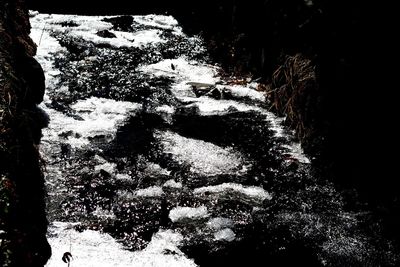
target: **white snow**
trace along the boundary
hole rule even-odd
[[[201,64],[195,61],[190,61],[184,57],[180,57],[176,59],[166,59],[154,64],[141,66],[140,70],[145,73],[151,74],[158,77],[161,76],[173,78],[175,79],[175,83],[171,89],[174,95],[179,98],[186,97],[190,97],[195,98],[195,96],[191,89],[190,82],[196,82],[210,84],[214,84],[221,80],[217,75],[217,67]]]
[[[90,138],[98,136],[102,136],[108,140],[112,139],[116,133],[119,125],[137,110],[140,109],[141,105],[135,103],[118,101],[103,98],[91,97],[91,98],[79,101],[70,107],[84,120],[79,120],[67,116],[60,112],[50,109],[46,109],[50,116],[51,120],[48,128],[44,130],[44,140],[48,139],[55,140],[59,139],[58,135],[63,133],[72,132],[72,135],[67,137],[67,142],[74,147],[81,147],[90,143]]]
[[[183,137],[176,133],[167,131],[165,132],[158,132],[157,136],[164,146],[164,152],[169,153],[179,162],[183,164],[188,164],[190,167],[190,171],[198,174],[213,175],[232,173],[238,172],[242,163],[242,159],[239,153],[235,152],[232,148],[223,148],[208,142],[200,140]]]
[[[103,170],[111,174],[115,173],[117,165],[115,163],[105,162],[105,163],[98,165],[95,166],[95,171],[98,171]]]
[[[219,89],[225,89],[229,90],[232,94],[233,95],[237,97],[246,97],[255,100],[263,102],[266,100],[265,94],[256,90],[255,90],[251,84],[247,85],[249,86],[235,85],[217,85],[216,87]]]
[[[166,187],[179,189],[182,188],[183,184],[182,186],[182,183],[174,181],[176,180],[171,179],[167,181],[166,181],[163,186]]]
[[[234,223],[233,222],[231,219],[222,217],[211,218],[207,223],[207,227],[208,227],[214,230],[220,230],[226,228],[232,227]]]
[[[122,245],[116,242],[110,235],[101,233],[96,231],[86,230],[81,233],[72,229],[68,223],[54,222],[50,228],[50,233],[48,239],[52,248],[53,254],[46,267],[65,267],[66,265],[61,259],[64,252],[71,252],[73,257],[70,266],[101,267],[165,267],[192,267],[197,266],[194,261],[187,258],[178,248],[183,239],[182,235],[171,230],[161,230],[152,236],[152,240],[144,250],[132,252],[123,249]]]
[[[208,217],[209,216],[208,212],[207,207],[203,206],[201,206],[196,208],[190,207],[177,207],[172,209],[169,214],[169,218],[170,218],[172,222],[176,222],[181,221],[185,219],[189,219],[194,220]]]
[[[116,47],[138,47],[149,44],[155,44],[167,41],[161,38],[161,30],[155,29],[142,30],[134,32],[125,32],[112,30],[112,24],[104,21],[105,16],[87,16],[44,14],[39,14],[31,18],[32,28],[36,33],[31,34],[33,38],[39,45],[40,36],[43,29],[46,31],[53,31],[74,37],[78,37],[84,40],[99,44],[107,44]],[[104,38],[97,35],[96,33],[103,30],[108,30],[117,36],[114,38]],[[64,27],[59,23],[63,22],[73,22],[78,25],[75,27]],[[142,16],[136,20],[147,21],[152,21],[148,18],[155,16],[153,15],[148,16]],[[168,18],[162,19],[166,16],[160,16],[158,24],[158,28],[163,28],[161,24],[163,20],[168,21]],[[177,35],[181,33],[181,30],[178,26],[175,31]],[[169,28],[173,29],[176,25],[170,24]],[[158,23],[155,23],[149,26],[154,26]],[[150,25],[148,23],[143,25]],[[46,41],[42,39],[43,43]]]
[[[261,111],[261,109],[255,106],[248,105],[246,104],[231,100],[218,100],[203,96],[202,97],[196,98],[183,97],[182,100],[189,102],[195,102],[186,106],[187,107],[198,107],[199,115],[222,115],[231,112],[232,107],[235,110],[242,112],[255,111]]]
[[[163,191],[161,187],[157,186],[153,186],[146,188],[137,190],[135,191],[135,195],[139,197],[158,197],[162,195],[163,193]]]
[[[163,195],[163,189],[159,186],[151,186],[146,188],[140,189],[138,189],[132,192],[132,191],[125,189],[121,189],[117,191],[117,199],[122,200],[120,201],[133,200],[137,201],[137,198],[148,198],[159,197]]]
[[[272,199],[272,196],[266,191],[262,188],[261,187],[249,186],[244,186],[240,184],[234,183],[224,183],[222,184],[213,186],[209,186],[198,188],[197,187],[194,191],[195,194],[220,193],[231,193],[229,192],[239,193],[248,197],[262,201],[266,199],[268,200]]]
[[[158,164],[150,162],[148,162],[146,166],[146,167],[145,171],[147,175],[151,176],[155,176],[162,175],[166,176],[170,175],[171,172],[164,168],[163,168]]]
[[[140,24],[169,30],[177,28],[180,29],[180,28],[177,21],[174,17],[170,16],[156,15],[148,15],[144,16],[134,16],[134,21]]]
[[[214,234],[214,239],[218,241],[224,241],[231,242],[235,240],[236,236],[236,234],[229,228],[224,229],[220,230]]]
[[[182,81],[186,83],[191,82],[198,82],[203,83],[214,84],[221,79],[217,76],[217,72],[215,67],[201,64],[195,61],[191,61],[182,56],[176,59],[166,59],[154,64],[145,65],[140,68],[141,71],[152,74],[156,76],[165,76],[175,78],[177,82]]]
[[[158,107],[156,109],[157,113],[158,112],[170,114],[173,114],[175,110],[175,108],[171,106],[166,105],[163,105]]]

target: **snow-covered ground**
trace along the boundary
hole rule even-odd
[[[130,214],[121,215],[125,208],[143,201],[144,205],[160,206],[159,199],[165,198],[173,204],[168,209],[168,217],[172,222],[181,225],[189,221],[202,221],[201,229],[213,229],[211,242],[235,242],[237,235],[234,224],[244,224],[242,219],[219,217],[214,208],[214,198],[233,199],[255,207],[262,206],[264,201],[272,199],[272,195],[259,185],[244,185],[230,181],[220,182],[221,177],[232,176],[232,180],[252,180],[248,177],[254,159],[236,147],[194,138],[175,131],[173,117],[179,109],[194,109],[197,116],[206,117],[212,115],[224,116],[233,113],[247,114],[252,111],[269,123],[277,138],[286,139],[284,143],[277,143],[280,149],[290,154],[293,160],[308,163],[298,143],[294,143],[282,125],[282,121],[259,104],[265,101],[263,93],[256,91],[256,84],[242,85],[227,85],[218,74],[218,68],[204,61],[191,59],[187,54],[169,58],[161,58],[156,62],[142,62],[135,68],[129,69],[128,73],[138,73],[150,79],[168,78],[172,81],[166,98],[175,101],[152,101],[152,94],[136,97],[134,102],[98,96],[97,88],[80,95],[69,86],[72,81],[64,81],[65,70],[60,62],[72,53],[66,45],[61,45],[60,38],[87,44],[85,49],[78,48],[79,60],[73,63],[81,68],[102,60],[101,55],[107,55],[121,49],[127,53],[151,49],[157,59],[165,52],[161,49],[173,50],[178,48],[162,48],[168,45],[168,38],[184,39],[186,44],[201,43],[200,39],[186,36],[174,17],[157,15],[133,16],[132,30],[122,31],[115,28],[112,22],[104,20],[112,17],[37,14],[32,12],[32,39],[38,44],[37,59],[45,70],[47,89],[44,102],[40,107],[48,113],[51,121],[48,128],[43,131],[41,150],[48,163],[46,179],[49,188],[50,202],[57,206],[48,211],[64,222],[52,221],[49,233],[49,239],[54,254],[47,267],[65,266],[61,259],[63,253],[69,251],[74,256],[70,266],[197,266],[179,249],[186,236],[177,229],[158,229],[144,248],[131,253],[108,233],[86,229],[82,232],[75,230],[75,223],[70,222],[69,212],[60,209],[70,208],[69,198],[85,206],[79,213],[85,221],[94,216],[98,220],[119,220],[119,216],[130,218]],[[132,146],[115,144],[119,139],[129,143],[124,136],[134,136],[135,132],[141,125],[124,130],[131,120],[146,112],[147,101],[157,106],[151,111],[162,117],[166,114],[171,117],[163,123],[167,125],[154,130],[149,134],[152,138],[150,152],[157,155],[152,157],[144,153],[130,157],[130,151],[139,147],[147,140],[139,141]],[[232,99],[218,99],[207,95],[197,96],[193,90],[195,86],[211,87],[217,90],[230,92]],[[201,175],[208,186],[192,189],[185,183],[185,178],[178,175]],[[190,207],[190,203],[180,203],[179,197],[171,191],[181,194],[193,194],[193,199],[200,198],[207,203]],[[101,200],[96,189],[104,184],[116,187],[107,201]],[[64,95],[73,97],[63,103],[63,108],[58,109],[54,102],[62,100]],[[112,77],[123,70],[107,68],[107,77]],[[176,171],[176,166],[187,166],[189,174],[181,174]],[[101,37],[97,32],[106,30],[115,36],[110,38]],[[82,187],[95,191],[93,199],[90,193],[77,194]],[[87,197],[91,205],[95,201],[101,204],[92,211],[87,206]],[[116,151],[121,154],[112,159],[107,150]],[[156,86],[149,86],[144,87],[156,91],[155,95],[162,90]],[[102,52],[95,55],[89,50],[95,48]],[[119,207],[118,200],[128,206]],[[132,93],[139,89],[132,85]],[[199,230],[196,235],[207,235]],[[201,49],[193,48],[188,54]],[[111,86],[102,89],[111,91]],[[103,225],[97,221],[90,223]],[[168,159],[167,163],[159,159]],[[88,182],[89,177],[95,181]],[[90,86],[91,81],[84,85]]]

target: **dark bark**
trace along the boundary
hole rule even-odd
[[[0,0],[0,129],[0,266],[44,266],[51,254],[50,247],[46,239],[47,225],[44,196],[45,198],[44,181],[40,163],[40,157],[37,146],[41,136],[41,128],[45,127],[47,123],[46,115],[37,106],[43,99],[45,86],[43,70],[33,57],[36,51],[36,46],[29,37],[30,27],[27,10],[23,1]]]

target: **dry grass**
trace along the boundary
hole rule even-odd
[[[281,115],[285,116],[288,123],[291,128],[295,129],[297,135],[301,140],[307,136],[311,126],[307,120],[309,111],[314,110],[313,105],[314,105],[313,100],[314,93],[318,88],[316,80],[315,69],[311,61],[299,54],[294,55],[296,56],[287,56],[282,65],[279,66],[274,72],[272,76],[271,83],[268,85],[260,86],[259,89],[265,91],[268,99],[271,105],[271,109]]]

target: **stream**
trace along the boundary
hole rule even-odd
[[[345,210],[342,196],[330,183],[317,177],[310,162],[291,132],[283,124],[285,120],[269,112],[265,96],[256,83],[249,78],[229,77],[210,59],[200,36],[187,36],[173,17],[162,15],[130,16],[96,16],[50,15],[31,12],[32,38],[38,45],[37,59],[45,71],[47,88],[44,102],[39,106],[50,116],[50,124],[43,132],[41,150],[45,165],[49,227],[48,238],[54,254],[46,266],[68,266],[61,258],[66,251],[72,254],[71,266],[267,266],[377,266],[390,260],[389,250],[381,251],[372,226],[365,225],[365,214]]]

